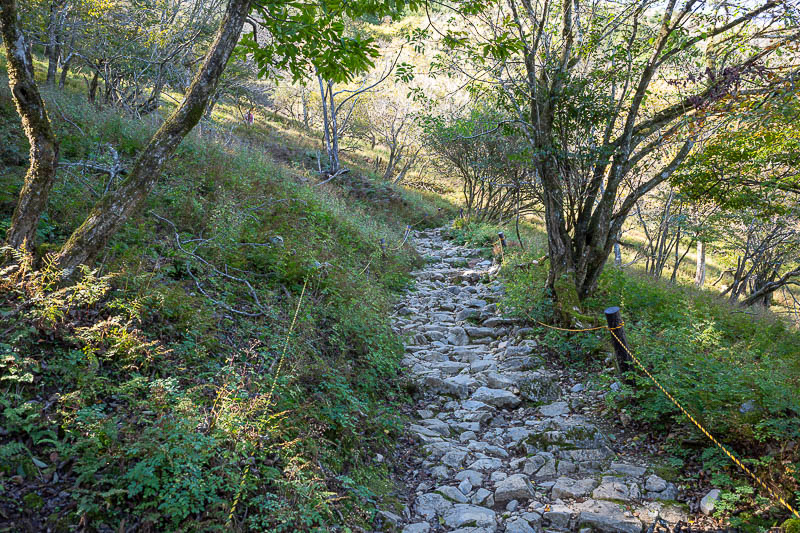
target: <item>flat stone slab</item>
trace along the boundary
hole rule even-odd
[[[547,405],[541,406],[539,409],[540,414],[547,417],[554,417],[568,415],[570,411],[568,403],[564,401],[559,401]]]
[[[452,528],[469,527],[476,527],[489,528],[492,532],[496,526],[496,514],[492,509],[468,504],[456,504],[453,508],[446,512],[444,516],[445,525]]]
[[[534,488],[526,475],[522,474],[514,474],[499,482],[496,486],[494,497],[496,504],[500,504],[515,500],[527,500],[534,496]]]
[[[471,396],[472,400],[480,401],[489,405],[502,408],[506,407],[511,408],[517,407],[521,402],[520,398],[508,390],[497,389],[493,389],[486,387],[479,387]]]
[[[563,498],[572,499],[580,498],[588,495],[598,484],[594,479],[582,479],[578,480],[563,476],[557,479],[552,488],[551,495],[553,499]]]
[[[632,516],[627,516],[618,504],[610,502],[589,500],[577,505],[579,513],[577,520],[576,529],[584,527],[590,527],[598,531],[606,533],[641,533],[643,525],[640,520]]]

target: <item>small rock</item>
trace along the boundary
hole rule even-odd
[[[571,387],[570,391],[574,393],[578,393],[581,392],[585,389],[585,385],[581,383],[579,383]]]
[[[418,496],[415,501],[415,509],[417,514],[429,520],[441,515],[445,512],[451,509],[453,504],[446,500],[442,495],[435,493],[429,493]]]
[[[468,501],[467,498],[463,492],[455,487],[449,486],[442,486],[438,488],[437,487],[436,492],[444,497],[448,500],[457,503],[465,503]]]
[[[646,473],[646,468],[622,463],[611,463],[611,470],[629,477],[636,478],[642,477]]]
[[[645,489],[648,491],[657,492],[661,492],[667,489],[667,482],[663,479],[656,475],[652,475],[647,478],[645,485]]]
[[[561,416],[569,414],[569,405],[564,401],[560,401],[539,407],[539,411],[543,416],[552,417]]]
[[[703,514],[708,515],[712,513],[714,509],[716,503],[719,499],[721,491],[718,489],[711,489],[702,499],[700,503],[700,509]]]
[[[481,486],[483,477],[479,472],[472,470],[462,470],[455,475],[455,479],[458,481],[469,480],[469,481],[473,487]]]
[[[386,522],[395,526],[401,522],[402,518],[398,515],[388,511],[379,511],[378,513],[384,520]]]
[[[493,496],[491,492],[484,488],[479,488],[476,492],[471,499],[472,503],[478,505],[489,507],[494,507],[494,500]]]
[[[493,471],[490,477],[490,480],[494,483],[498,483],[506,479],[509,475],[502,471]]]
[[[618,478],[608,477],[604,477],[603,482],[592,492],[592,498],[600,500],[630,501],[637,498],[639,495],[638,487],[635,491],[635,495],[632,495],[629,487]]]
[[[444,514],[444,521],[447,526],[453,528],[458,528],[464,526],[469,526],[490,529],[493,531],[496,526],[496,514],[493,510],[483,507],[466,504],[458,504]]]
[[[748,400],[740,406],[740,410],[739,408],[740,413],[744,414],[748,413],[752,411],[756,408],[756,405],[754,401],[750,400]]]
[[[483,402],[496,407],[508,407],[512,408],[516,407],[521,403],[521,399],[509,391],[500,389],[493,389],[486,387],[480,387],[472,394],[471,399]]]
[[[530,524],[525,520],[521,518],[517,518],[519,519],[512,520],[506,523],[505,533],[535,533],[536,530],[530,526]]]
[[[418,523],[410,524],[406,526],[402,531],[402,533],[430,533],[430,525],[426,522],[420,522]]]
[[[546,511],[543,516],[545,520],[549,522],[550,526],[559,529],[567,529],[573,514],[573,511],[567,506],[560,504],[555,504],[550,507],[549,511]]]
[[[450,330],[447,340],[451,345],[459,346],[463,346],[469,344],[469,338],[464,328],[460,327],[455,327]]]

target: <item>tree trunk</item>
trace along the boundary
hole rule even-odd
[[[63,63],[60,76],[59,83],[58,85],[59,89],[63,89],[65,86],[69,71],[74,55],[70,54]]]
[[[578,282],[572,249],[571,239],[567,231],[563,215],[563,197],[561,188],[558,186],[551,189],[545,189],[544,194],[545,221],[548,240],[548,248],[550,264],[547,282],[547,286],[553,296],[558,320],[562,323],[569,324],[573,322],[572,317],[576,309],[580,308],[580,302],[578,294]],[[557,169],[549,169],[546,162],[542,167],[542,175],[552,172],[557,172]],[[559,179],[555,174],[550,179]]]
[[[329,166],[331,163],[333,158],[332,153],[332,144],[328,111],[325,86],[321,76],[317,75],[320,93],[323,118],[323,136],[325,148],[329,159]]]
[[[331,153],[332,157],[330,162],[331,166],[330,173],[335,173],[340,170],[339,153],[339,132],[337,120],[337,110],[335,104],[333,92],[333,86],[332,82],[328,82],[328,92],[330,107],[329,111],[330,115],[331,143]]]
[[[702,288],[705,282],[706,272],[706,244],[698,239],[697,247],[696,272],[694,281],[696,288]]]
[[[310,129],[308,102],[308,95],[304,86],[301,89],[302,114],[303,116],[303,124],[306,130]]]
[[[36,229],[41,215],[46,208],[48,197],[54,181],[58,159],[58,146],[45,107],[33,76],[33,68],[24,37],[18,25],[18,17],[15,0],[0,0],[0,28],[5,45],[9,79],[9,86],[26,136],[30,144],[30,164],[7,235],[8,246],[18,249],[24,246],[30,249],[34,242]]]
[[[109,239],[142,204],[157,182],[162,169],[181,141],[201,119],[209,100],[213,95],[232,51],[237,43],[251,5],[251,0],[230,0],[214,40],[183,101],[155,134],[134,163],[126,180],[119,188],[100,199],[84,222],[70,237],[56,257],[56,262],[64,276],[70,276],[79,265],[93,260]]]
[[[99,71],[95,70],[92,80],[89,84],[87,97],[89,104],[94,104],[96,101],[96,97],[99,81]]]
[[[50,5],[48,25],[48,42],[45,51],[48,61],[48,66],[46,78],[46,85],[53,86],[56,78],[58,62],[60,54],[60,45],[58,41],[59,3],[53,0]]]
[[[59,89],[64,89],[71,64],[76,54],[75,51],[75,43],[77,35],[77,25],[73,24],[71,30],[70,38],[68,48],[69,52],[64,60],[61,64],[61,73],[59,83]]]

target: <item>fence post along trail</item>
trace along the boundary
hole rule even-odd
[[[619,306],[608,307],[604,312],[607,322],[607,326],[578,329],[563,328],[549,325],[528,316],[529,319],[542,326],[551,329],[568,332],[586,332],[607,329],[611,335],[617,361],[620,373],[624,376],[636,367],[644,373],[660,392],[664,394],[681,413],[726,456],[761,488],[775,502],[790,512],[795,518],[800,519],[800,513],[784,498],[778,492],[765,482],[749,468],[699,422],[661,383],[647,368],[629,347],[624,330],[624,324]],[[633,381],[628,377],[623,377],[626,383],[632,385]]]
[[[609,329],[612,333],[612,343],[614,347],[616,359],[619,371],[624,377],[624,381],[629,384],[632,384],[632,379],[627,377],[627,373],[633,370],[632,362],[627,345],[627,341],[624,330],[624,323],[621,316],[621,312],[619,307],[616,306],[607,308],[604,312]]]

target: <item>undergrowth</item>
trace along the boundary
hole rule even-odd
[[[378,240],[400,244],[406,224],[437,225],[445,215],[425,196],[381,183],[356,170],[352,181],[315,188],[302,162],[272,161],[255,141],[227,143],[195,133],[182,144],[145,208],[114,237],[101,260],[72,286],[60,287],[46,259],[81,221],[106,184],[106,176],[63,165],[40,229],[35,257],[18,257],[23,268],[1,280],[0,300],[0,526],[18,531],[74,531],[346,531],[373,526],[375,502],[390,495],[385,464],[373,460],[380,451],[387,456],[401,429],[396,406],[406,398],[398,368],[403,346],[388,326],[391,294],[410,286],[409,270],[421,260],[408,244],[381,255]],[[47,95],[63,158],[68,161],[107,158],[109,142],[127,165],[157,125],[126,119],[112,110],[98,110],[69,95]],[[2,154],[0,227],[7,227],[26,164],[25,145],[7,91],[0,91],[0,119],[9,138]],[[306,289],[294,333],[287,331],[304,285]]]

